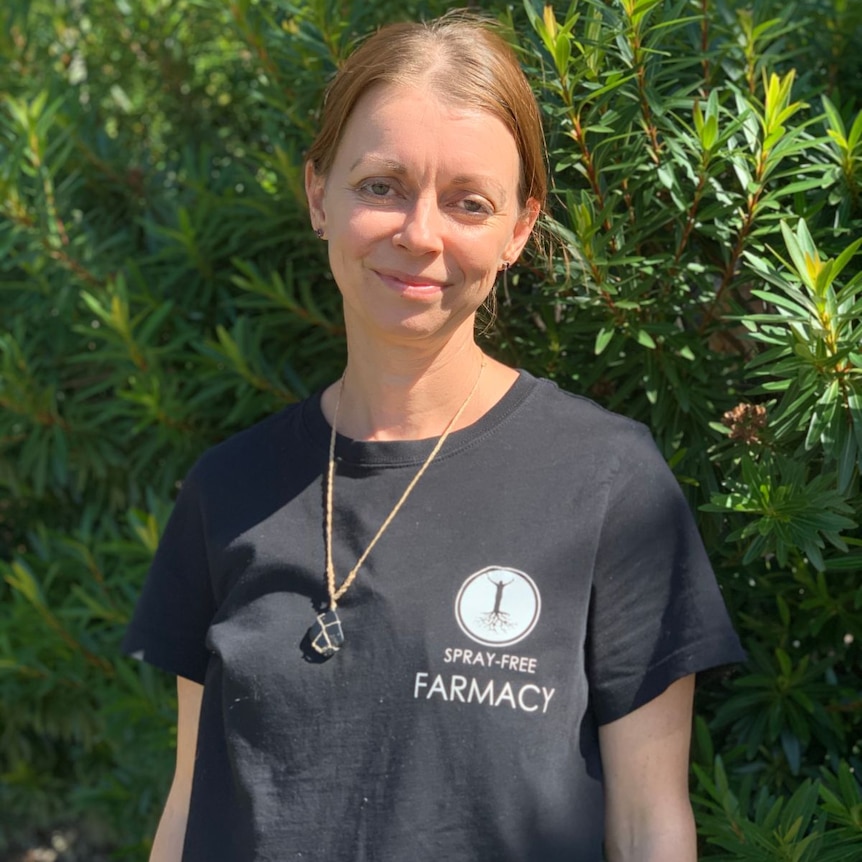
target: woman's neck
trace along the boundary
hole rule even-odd
[[[348,342],[348,360],[337,418],[337,431],[353,439],[384,440],[424,439],[439,436],[472,390],[481,372],[478,386],[454,430],[465,427],[478,419],[498,400],[514,380],[515,372],[483,356],[472,335],[459,341],[451,339],[438,350],[388,345],[380,349]],[[324,414],[330,423],[334,421],[340,386],[338,382],[324,392],[322,404]]]

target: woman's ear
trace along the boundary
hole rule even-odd
[[[517,260],[530,237],[541,210],[539,203],[535,198],[529,198],[517,221],[511,238],[504,253],[504,259],[512,264]]]
[[[310,160],[305,163],[305,189],[308,202],[312,228],[318,231],[325,231],[326,227],[325,208],[324,204],[326,180],[325,176],[318,173]]]

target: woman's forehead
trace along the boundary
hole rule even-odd
[[[460,104],[448,98],[440,97],[418,85],[376,85],[360,97],[345,125],[338,150],[351,166],[364,159],[371,158],[381,161],[404,162],[398,154],[432,154],[452,160],[489,157],[493,162],[508,161],[517,171],[519,163],[516,141],[502,120],[489,111],[470,105]],[[398,171],[398,164],[392,164],[393,169]]]

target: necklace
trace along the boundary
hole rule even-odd
[[[371,551],[394,519],[420,479],[440,451],[453,428],[464,412],[478,388],[485,365],[484,355],[475,383],[435,444],[431,451],[343,582],[337,587],[332,555],[333,512],[336,432],[337,418],[344,386],[344,376],[342,376],[337,399],[330,438],[326,491],[325,536],[326,566],[326,580],[328,596],[328,608],[317,616],[315,622],[308,631],[309,644],[319,654],[328,658],[340,649],[345,641],[341,621],[337,613],[338,601],[350,587]]]

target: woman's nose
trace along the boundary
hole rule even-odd
[[[438,200],[423,197],[419,197],[405,213],[404,221],[399,231],[395,234],[394,239],[398,245],[414,254],[421,254],[441,251],[444,226],[444,217],[439,208]]]

